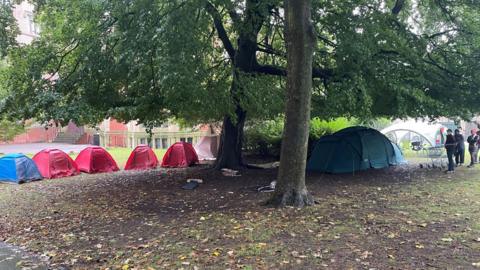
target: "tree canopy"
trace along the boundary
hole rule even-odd
[[[231,67],[222,47],[216,40],[208,13],[202,13],[204,4],[196,1],[177,3],[166,1],[42,1],[37,18],[43,30],[40,38],[31,45],[20,48],[10,55],[13,63],[9,78],[5,82],[8,88],[13,90],[5,108],[14,107],[19,103],[27,102],[29,106],[23,110],[9,110],[16,116],[23,118],[35,117],[43,121],[50,119],[66,120],[72,119],[79,123],[96,123],[109,115],[121,120],[139,120],[143,123],[151,121],[161,121],[173,116],[193,121],[216,121],[234,110],[230,103],[229,86],[231,79]],[[276,113],[280,112],[282,107],[282,89],[274,84],[272,78],[251,78],[243,80],[248,88],[267,88],[262,94],[251,90],[242,97],[242,104],[252,112],[257,109],[257,115],[264,115],[276,107]]]
[[[7,0],[0,0],[0,60],[7,54],[7,50],[12,46],[16,44],[16,36],[18,33],[18,29],[16,26],[15,19],[12,12],[12,3]],[[0,69],[2,65],[0,62]]]
[[[170,117],[182,118],[192,122],[224,120],[224,127],[236,127],[230,133],[224,130],[224,140],[241,146],[243,125],[246,116],[253,118],[269,118],[283,112],[286,65],[283,2],[278,0],[184,0],[180,1],[148,0],[128,1],[36,0],[37,18],[42,30],[41,37],[30,45],[18,48],[10,53],[11,65],[3,83],[10,93],[0,106],[0,112],[14,118],[34,118],[46,122],[52,119],[63,121],[73,120],[78,123],[96,123],[109,115],[121,120],[138,120],[144,123],[159,123]],[[480,95],[476,88],[479,81],[478,63],[480,22],[477,17],[480,6],[469,0],[359,0],[352,1],[314,0],[312,4],[312,19],[316,34],[313,69],[312,115],[324,118],[341,116],[372,117],[468,116],[478,112]]]

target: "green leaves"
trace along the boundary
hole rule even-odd
[[[21,133],[25,130],[23,124],[11,121],[7,119],[3,118],[4,119],[0,119],[0,140],[3,141],[9,141],[13,139],[16,135]]]
[[[234,50],[239,50],[241,46],[254,46],[256,59],[231,59],[215,28],[212,16],[205,8],[205,1],[119,1],[47,0],[37,2],[39,12],[37,17],[42,29],[41,38],[31,45],[10,50],[8,62],[12,64],[4,73],[0,88],[8,92],[8,97],[0,103],[0,113],[22,119],[35,117],[43,121],[74,119],[78,124],[95,123],[105,117],[112,116],[121,120],[138,120],[144,123],[161,122],[170,117],[180,118],[192,123],[221,120],[225,115],[233,115],[236,102],[254,119],[271,119],[284,111],[284,77],[268,75],[254,69],[254,65],[268,65],[283,69],[286,65],[282,5],[279,0],[263,1],[256,6],[252,0],[248,7],[237,1],[222,0],[210,1],[217,11]],[[348,1],[315,0],[313,4],[313,19],[317,35],[317,44],[314,59],[314,67],[331,71],[323,79],[314,79],[313,115],[326,119],[341,116],[365,119],[379,117],[458,116],[467,117],[477,112],[480,95],[476,89],[480,79],[478,56],[480,52],[480,23],[477,18],[478,8],[469,1],[460,1],[447,5],[445,1],[407,1],[398,15],[390,14],[395,1],[387,1],[385,6],[376,0]],[[252,64],[251,70],[243,73],[235,69],[235,61]],[[237,75],[239,91],[232,91],[233,73]],[[256,36],[251,38],[252,28],[259,22],[263,22]],[[0,34],[0,44],[5,44],[4,37]],[[2,5],[2,13],[10,7]],[[255,42],[237,42],[241,39]],[[58,79],[53,82],[49,77]]]
[[[15,18],[13,16],[12,8],[12,4],[7,1],[0,1],[0,61],[6,55],[10,47],[15,46],[16,42],[15,38],[18,33],[18,28],[16,24]]]

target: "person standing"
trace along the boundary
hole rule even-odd
[[[454,166],[455,168],[454,161],[453,156],[454,156],[456,148],[456,143],[455,138],[451,129],[448,129],[445,143],[445,148],[447,153],[448,161],[448,168],[447,173],[453,173],[454,171]]]
[[[471,162],[469,166],[467,167],[473,167],[475,163],[477,163],[478,142],[478,137],[476,128],[471,130],[471,134],[467,139],[468,144],[468,148],[471,158]]]
[[[456,143],[455,160],[456,166],[462,166],[464,163],[465,150],[464,137],[462,133],[461,135],[460,127],[459,129],[455,129],[455,133],[454,136]]]
[[[475,164],[479,162],[479,156],[478,156],[480,148],[480,130],[477,130],[476,134],[477,136],[477,142],[476,147],[477,145],[476,149],[477,149],[475,157]]]

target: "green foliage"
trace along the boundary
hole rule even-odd
[[[245,148],[248,152],[264,156],[280,156],[280,151],[284,122],[284,117],[278,117],[273,120],[257,121],[250,122],[247,126],[245,132]],[[342,129],[357,124],[356,120],[349,120],[345,118],[337,118],[329,121],[313,118],[310,122],[310,128],[309,141],[311,145],[322,136],[330,134]]]
[[[381,130],[387,127],[392,124],[392,120],[388,118],[377,118],[375,119],[368,119],[364,120],[358,119],[354,121],[355,125],[365,126],[379,130]]]
[[[233,115],[238,106],[247,113],[249,119],[258,120],[272,119],[284,111],[284,77],[257,66],[273,67],[281,71],[286,65],[282,1],[276,0],[261,1],[203,0],[169,1],[149,0],[129,1],[37,0],[38,20],[42,30],[41,37],[31,45],[11,50],[8,57],[11,64],[0,83],[9,96],[0,103],[0,114],[19,119],[36,118],[43,123],[52,119],[65,123],[71,119],[80,124],[95,124],[109,115],[123,121],[136,120],[150,127],[171,118],[184,119],[190,123],[217,121]],[[318,36],[313,66],[327,74],[314,79],[312,115],[324,119],[343,117],[365,119],[384,117],[455,116],[468,117],[479,111],[480,94],[476,86],[480,84],[480,64],[476,57],[480,52],[480,23],[477,19],[480,7],[471,1],[461,0],[452,5],[445,1],[405,1],[405,6],[397,16],[389,12],[395,1],[364,0],[358,1],[314,0],[312,18]],[[219,29],[213,19],[219,19],[235,52],[245,48],[254,50],[255,59],[227,53],[226,44],[219,37]],[[242,63],[251,70],[238,70],[237,63]],[[214,7],[216,14],[207,8],[208,4]],[[412,15],[421,18],[412,22]],[[54,82],[47,77],[58,78]],[[235,79],[237,88],[232,86]]]
[[[1,82],[5,81],[7,77],[6,75],[7,69],[6,71],[7,67],[6,61],[2,60],[0,60],[0,82]],[[7,90],[4,86],[4,84],[0,83],[0,102],[1,104],[1,100],[7,96],[8,94],[8,88]]]
[[[12,4],[10,1],[0,0],[0,59],[2,59],[7,53],[10,47],[16,45],[16,41],[15,39],[18,32],[18,28],[16,24],[15,18],[13,17],[12,8]]]
[[[8,119],[2,118],[0,120],[0,141],[8,141],[12,140],[15,136],[23,132],[24,132],[24,125],[13,121],[9,121]]]
[[[350,120],[345,118],[338,118],[328,121],[322,120],[318,118],[313,118],[310,122],[310,140],[313,141],[317,140],[321,137],[325,135],[331,134],[337,131],[353,125],[355,124],[355,121]]]
[[[284,121],[283,117],[278,117],[273,120],[257,121],[252,122],[248,124],[245,130],[245,140],[244,147],[247,152],[256,154],[264,156],[279,156],[283,131]]]
[[[455,5],[450,5],[445,1],[407,1],[399,16],[392,15],[376,1],[314,1],[319,9],[324,9],[325,16],[313,18],[318,22],[318,31],[322,37],[330,39],[333,43],[324,43],[325,52],[317,56],[330,60],[324,64],[335,68],[336,76],[330,81],[317,81],[313,97],[313,115],[325,118],[341,116],[363,118],[421,116],[458,116],[469,117],[471,113],[479,111],[473,106],[458,108],[455,103],[469,103],[478,99],[478,95],[473,93],[478,78],[475,71],[478,67],[473,61],[475,53],[480,46],[476,40],[479,36],[478,21],[464,20],[463,16],[478,10],[479,6],[470,1],[460,1]],[[411,16],[420,16],[420,20],[410,21]]]
[[[54,119],[63,123],[71,119],[78,123],[96,123],[105,117],[112,116],[120,120],[137,120],[145,124],[162,122],[172,117],[185,119],[195,123],[221,120],[226,114],[233,114],[235,100],[240,102],[253,118],[259,117],[264,119],[281,112],[283,108],[283,88],[278,86],[274,77],[239,74],[243,90],[241,95],[232,95],[230,91],[232,69],[222,47],[217,45],[211,22],[211,16],[204,11],[204,1],[167,2],[153,1],[137,1],[131,2],[119,1],[44,0],[39,7],[38,20],[42,27],[41,37],[31,45],[19,49],[10,55],[13,65],[9,70],[7,79],[3,84],[11,92],[2,112],[21,119],[35,117],[43,122]],[[28,110],[17,109],[20,103],[29,103]],[[54,84],[45,77],[59,78]]]

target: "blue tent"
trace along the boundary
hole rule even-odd
[[[33,160],[22,154],[10,154],[0,158],[0,182],[8,182],[19,183],[43,179],[38,169]]]
[[[331,135],[323,136],[318,140],[307,164],[307,170],[312,171],[334,173],[346,173],[373,168],[377,169],[400,164],[405,162],[402,154],[399,148],[388,139],[388,138],[378,131],[370,128],[357,126],[358,127],[350,127],[339,131]]]

